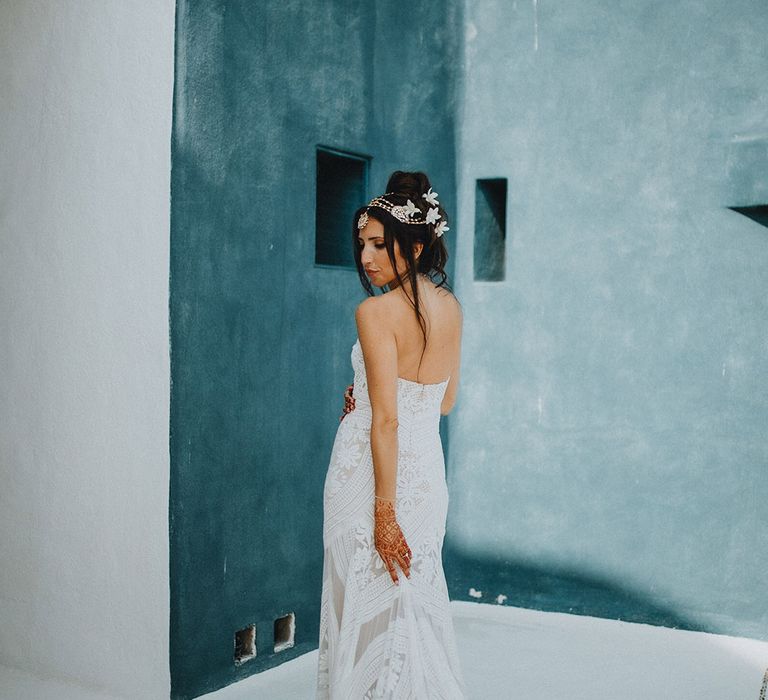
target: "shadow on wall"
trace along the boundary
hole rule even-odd
[[[604,579],[586,576],[571,570],[543,569],[504,558],[470,556],[460,552],[446,539],[443,556],[450,599],[492,604],[503,604],[537,610],[560,612],[655,625],[673,628],[718,633],[717,629],[704,628],[701,623],[685,618],[671,609],[659,605],[648,597],[619,587]]]

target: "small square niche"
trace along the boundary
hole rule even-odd
[[[274,627],[274,651],[277,653],[294,646],[295,626],[295,617],[293,612],[288,614],[275,620]]]
[[[317,146],[316,154],[315,264],[355,268],[352,246],[353,218],[354,211],[367,203],[368,177],[370,157],[329,148],[324,146]]]
[[[256,625],[252,624],[240,630],[235,633],[234,648],[234,661],[237,666],[251,659],[255,658],[257,653],[256,648]]]

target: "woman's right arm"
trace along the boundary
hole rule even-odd
[[[456,400],[458,390],[460,375],[461,347],[462,337],[463,315],[459,306],[458,348],[457,356],[455,361],[455,365],[451,373],[449,383],[442,401],[440,411],[441,415],[448,415],[453,408]]]
[[[354,382],[353,384],[348,385],[344,394],[345,404],[343,411],[340,417],[339,416],[339,421],[343,420],[344,416],[348,413],[355,409],[355,399],[352,393],[354,389]]]

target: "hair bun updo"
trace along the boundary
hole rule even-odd
[[[404,171],[396,170],[389,176],[385,193],[354,211],[352,225],[352,243],[354,260],[362,286],[370,296],[374,295],[371,282],[362,263],[362,249],[364,245],[360,239],[360,230],[366,226],[369,216],[379,222],[383,228],[384,247],[394,272],[395,287],[403,287],[403,276],[409,279],[411,292],[405,294],[414,310],[424,335],[425,348],[427,335],[426,322],[421,312],[418,279],[419,274],[426,276],[436,287],[440,287],[455,296],[447,280],[446,266],[448,259],[448,253],[443,234],[449,228],[445,225],[448,219],[443,203],[437,201],[438,193],[433,190],[429,177],[422,171]],[[405,274],[401,275],[396,255],[395,246],[399,251],[400,256],[405,259]],[[423,217],[407,220],[411,215],[410,204],[421,212]],[[406,221],[403,217],[403,210],[407,210]],[[393,213],[395,206],[399,210]]]
[[[394,273],[395,287],[403,287],[403,276],[410,282],[406,296],[415,313],[424,337],[422,356],[426,348],[427,332],[426,321],[421,309],[418,274],[426,276],[435,286],[443,289],[455,296],[447,280],[446,265],[449,258],[443,235],[448,219],[443,202],[438,201],[438,193],[433,190],[429,177],[423,171],[404,171],[396,170],[388,178],[385,193],[355,211],[353,216],[352,231],[353,254],[361,283],[370,296],[374,295],[371,283],[362,264],[361,250],[364,246],[359,239],[359,230],[367,225],[368,216],[378,221],[383,227],[384,245]],[[395,245],[406,264],[404,274],[401,275],[396,257]],[[420,211],[422,216],[409,219],[415,213],[410,209],[411,205]]]
[[[394,171],[388,181],[386,191],[401,194],[412,198],[418,207],[421,203],[422,195],[428,192],[431,186],[428,176],[423,172],[418,171],[416,172]]]

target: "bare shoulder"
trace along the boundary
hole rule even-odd
[[[379,296],[369,296],[358,304],[355,311],[355,315],[358,320],[372,316],[379,315],[384,312],[384,307],[385,295],[381,295]]]
[[[444,305],[444,308],[449,308],[459,326],[460,326],[463,320],[463,311],[460,303],[454,294],[450,291],[441,287],[435,286],[435,291],[438,297]]]
[[[438,284],[433,283],[433,289],[438,296],[442,299],[450,301],[454,305],[458,306],[460,305],[454,293],[446,287],[437,285]]]
[[[358,330],[365,327],[383,329],[389,317],[386,295],[370,296],[359,303],[355,310],[355,318]]]

